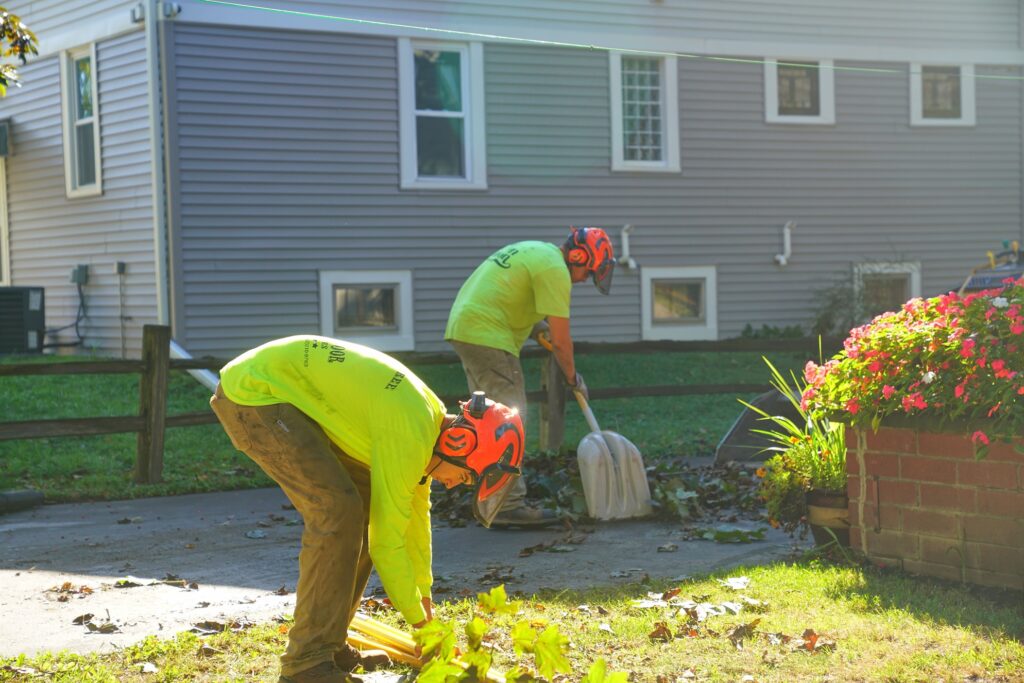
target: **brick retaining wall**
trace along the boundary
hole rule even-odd
[[[873,560],[897,564],[910,572],[998,587],[1024,589],[1024,457],[1008,444],[994,442],[984,460],[976,460],[970,439],[964,434],[926,432],[907,428],[881,427],[877,433],[847,429],[848,492],[850,497],[851,547],[864,551]]]

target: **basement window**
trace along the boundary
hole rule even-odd
[[[412,271],[320,271],[320,294],[321,330],[323,335],[367,345],[385,351],[406,351],[414,349],[412,302]]]
[[[646,267],[641,270],[642,336],[643,340],[717,340],[717,300],[716,269],[712,267]]]

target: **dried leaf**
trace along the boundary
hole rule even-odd
[[[86,613],[74,618],[72,621],[72,624],[77,625],[83,625],[91,621],[94,616],[92,613]]]
[[[668,626],[665,622],[657,622],[653,631],[648,634],[648,638],[653,641],[659,641],[666,642],[670,641],[673,637],[672,633]]]
[[[749,577],[742,576],[740,577],[732,577],[725,580],[718,580],[719,583],[733,590],[741,590],[747,588],[749,585],[750,581]]]
[[[244,536],[251,539],[263,539],[267,537],[267,533],[259,529],[256,529],[245,532]]]
[[[607,622],[603,622],[599,624],[598,629],[602,631],[606,632],[614,636],[614,632],[611,627]]]
[[[755,628],[760,621],[759,617],[753,621],[746,624],[736,625],[727,635],[730,641],[735,645],[737,649],[743,649],[743,641],[753,636]]]
[[[661,553],[665,553],[676,552],[678,549],[678,545],[673,543],[667,543],[657,547],[657,552]]]

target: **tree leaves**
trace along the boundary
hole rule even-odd
[[[628,679],[628,675],[624,672],[608,672],[607,668],[607,664],[603,658],[598,658],[589,669],[588,673],[581,681],[581,683],[627,683]]]
[[[414,640],[421,646],[423,655],[427,656],[436,653],[435,659],[440,659],[446,661],[450,660],[454,654],[454,650],[456,641],[454,621],[443,622],[439,618],[430,621],[414,633]]]
[[[515,614],[521,609],[522,601],[517,600],[509,602],[504,584],[491,588],[490,593],[478,593],[478,607],[486,613],[501,614]]]

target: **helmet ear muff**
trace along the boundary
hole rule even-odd
[[[442,454],[451,457],[458,457],[465,458],[477,448],[477,438],[474,430],[464,426],[456,425],[444,431],[440,440],[439,449]]]
[[[582,248],[573,248],[569,250],[568,258],[569,256],[569,262],[574,265],[585,266],[589,260],[589,256],[586,250]]]

